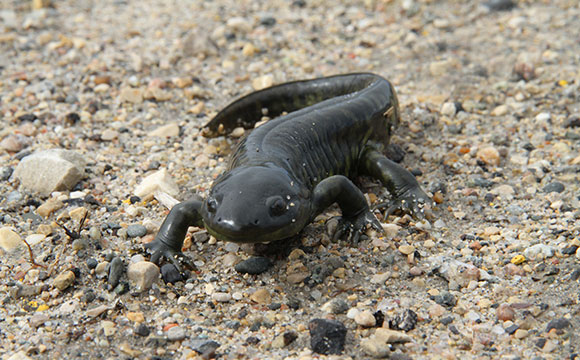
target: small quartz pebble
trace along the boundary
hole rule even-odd
[[[261,90],[265,88],[269,87],[273,85],[273,76],[270,74],[266,75],[264,75],[256,78],[252,81],[252,85],[255,91],[256,90]]]
[[[157,128],[149,133],[148,136],[153,137],[174,137],[179,135],[179,133],[180,129],[178,124],[176,123],[171,123],[164,125]]]
[[[403,245],[399,247],[399,250],[402,254],[407,255],[411,254],[415,251],[415,247],[411,245]]]
[[[127,275],[131,283],[136,287],[138,291],[142,291],[147,290],[158,280],[160,272],[159,268],[155,264],[145,261],[130,264],[127,271]]]
[[[514,320],[515,316],[515,312],[512,307],[508,304],[501,304],[496,310],[496,314],[498,319],[502,321]]]
[[[186,333],[184,328],[180,326],[175,326],[170,328],[167,332],[167,337],[169,341],[178,341],[182,340],[186,338]]]
[[[322,310],[328,313],[337,314],[341,314],[346,312],[349,308],[347,303],[343,300],[339,298],[335,298],[330,300],[321,306],[321,310]]]
[[[447,102],[442,105],[440,112],[443,115],[449,116],[453,116],[455,115],[457,110],[454,102]]]

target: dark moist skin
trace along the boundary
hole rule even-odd
[[[356,175],[366,175],[381,181],[395,199],[387,209],[387,215],[396,210],[402,210],[422,217],[422,204],[431,202],[412,174],[383,155],[381,151],[388,143],[392,131],[399,122],[400,113],[395,91],[390,83],[378,75],[367,73],[357,73],[286,83],[249,94],[232,103],[216,115],[205,127],[206,135],[213,136],[227,134],[237,127],[253,128],[266,111],[271,120],[255,129],[240,141],[231,156],[227,170],[216,179],[206,200],[192,199],[174,206],[164,221],[154,241],[145,246],[153,251],[152,262],[158,262],[163,256],[179,267],[178,260],[191,265],[191,261],[180,252],[189,226],[203,227],[217,239],[241,243],[269,242],[288,238],[298,233],[318,215],[335,202],[342,212],[336,236],[347,235],[355,243],[368,224],[382,232],[382,227],[370,209],[361,191],[351,181]]]

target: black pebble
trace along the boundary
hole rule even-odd
[[[418,320],[418,317],[416,313],[409,309],[407,309],[401,314],[396,315],[395,317],[389,320],[389,328],[394,330],[398,330],[409,331],[415,328]]]
[[[64,120],[65,125],[70,126],[74,125],[78,122],[80,121],[80,117],[77,113],[73,112],[65,115]]]
[[[448,307],[454,307],[456,304],[456,300],[454,296],[450,293],[446,291],[445,291],[440,294],[441,295],[433,296],[432,298],[434,301],[440,305]]]
[[[13,172],[13,168],[7,166],[3,166],[5,167],[0,168],[0,181],[4,181],[8,180],[11,176]]]
[[[266,271],[271,267],[272,263],[268,258],[262,257],[252,257],[239,263],[235,267],[235,269],[238,273],[255,275],[260,274]]]
[[[255,345],[259,343],[260,341],[260,339],[254,336],[251,336],[246,339],[246,344],[251,345]]]
[[[448,325],[452,323],[454,319],[453,318],[452,316],[448,316],[448,317],[443,318],[439,321],[444,325]]]
[[[511,0],[492,0],[485,3],[483,4],[486,6],[491,10],[496,11],[505,11],[510,10],[516,6],[515,2]]]
[[[580,277],[580,268],[578,268],[574,270],[570,276],[570,279],[573,281],[575,281],[579,279]]]
[[[97,260],[93,258],[89,258],[88,260],[87,258],[86,264],[89,270],[90,269],[95,269],[98,264],[98,262]]]
[[[564,318],[556,318],[558,319],[554,319],[549,322],[546,328],[546,332],[549,332],[551,329],[562,330],[570,326],[571,325],[570,321]]]
[[[286,346],[293,342],[298,338],[298,334],[294,331],[290,330],[291,331],[287,331],[283,334],[284,344]]]
[[[556,181],[551,183],[550,183],[545,186],[544,185],[543,191],[546,193],[556,192],[559,193],[563,192],[565,189],[564,185],[561,183]]]
[[[540,338],[536,340],[535,346],[541,349],[543,348],[546,343],[546,339],[544,338]]]
[[[168,264],[164,264],[161,268],[161,271],[162,277],[165,283],[170,283],[172,284],[183,280],[183,277],[173,264],[167,263]]]
[[[197,340],[192,340],[189,344],[192,349],[202,355],[210,355],[214,353],[221,344],[213,340],[203,339],[195,339]]]
[[[347,330],[345,326],[340,322],[336,320],[319,319],[315,319],[309,322],[309,327],[311,338],[311,347],[314,352],[325,355],[336,354],[341,354],[344,348],[345,341]]]
[[[149,335],[150,333],[150,329],[144,324],[139,324],[135,330],[135,334],[145,337]]]
[[[39,118],[36,115],[32,114],[26,114],[19,116],[17,119],[22,122],[31,122]]]
[[[580,127],[580,115],[571,115],[564,123],[564,127],[569,128],[573,128]]]
[[[567,247],[562,250],[562,253],[566,255],[571,255],[575,254],[578,248],[578,246],[574,245],[570,245],[572,246]]]
[[[515,333],[518,328],[519,330],[519,326],[515,324],[514,324],[512,325],[511,325],[505,329],[506,333],[510,334],[511,335]]]
[[[125,267],[123,261],[120,257],[116,257],[114,258],[113,258],[110,264],[108,276],[108,283],[112,286],[110,287],[114,288],[119,284],[120,280],[123,275],[125,271]]]
[[[137,203],[141,201],[141,198],[138,196],[134,195],[129,198],[130,203],[133,204]]]
[[[266,26],[272,26],[276,24],[276,22],[277,22],[275,18],[271,16],[267,16],[260,19],[260,24]]]

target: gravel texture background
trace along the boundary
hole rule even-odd
[[[579,350],[580,206],[580,8],[577,0],[533,1],[376,0],[212,1],[31,1],[2,0],[0,18],[0,359],[124,358],[153,359],[219,358],[224,359],[361,359],[384,357],[403,359],[575,359]],[[391,156],[400,158],[437,202],[434,220],[420,222],[403,215],[384,218],[385,236],[370,231],[358,245],[331,242],[326,232],[337,209],[330,209],[288,246],[261,249],[224,243],[192,228],[186,252],[199,267],[184,279],[170,266],[155,267],[141,246],[152,239],[174,198],[182,201],[195,193],[204,196],[213,179],[224,170],[228,154],[242,130],[227,138],[205,139],[198,129],[233,98],[278,82],[358,71],[372,71],[392,80],[398,92],[404,119],[392,141]],[[373,180],[359,179],[372,204],[389,200],[388,194]]]

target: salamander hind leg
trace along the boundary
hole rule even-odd
[[[315,187],[313,197],[313,218],[329,206],[336,202],[341,209],[342,215],[339,220],[339,224],[333,237],[336,239],[346,235],[349,240],[356,244],[361,234],[366,228],[369,225],[378,231],[383,231],[382,226],[370,209],[363,194],[347,177],[340,175],[335,175],[323,180]]]
[[[407,170],[383,155],[378,151],[374,149],[369,149],[365,153],[361,163],[362,167],[361,172],[364,174],[380,180],[393,197],[393,201],[387,206],[386,215],[387,216],[398,210],[408,213],[416,217],[421,219],[425,218],[425,209],[431,207],[432,201],[426,193],[422,189],[414,176]]]
[[[153,241],[145,245],[146,248],[152,251],[151,261],[158,264],[161,258],[165,258],[169,261],[181,272],[180,262],[192,268],[196,268],[193,262],[185,255],[181,251],[187,230],[191,226],[202,226],[203,222],[200,213],[202,202],[198,199],[192,199],[175,205],[165,219]]]

